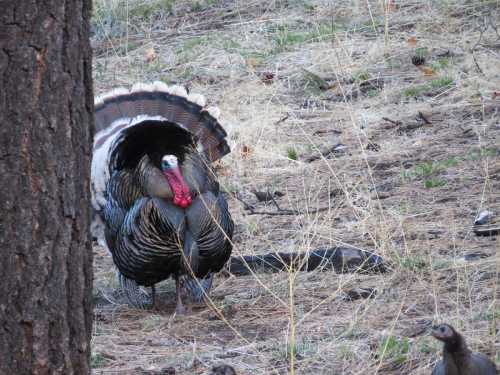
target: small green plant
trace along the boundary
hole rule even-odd
[[[394,361],[398,364],[404,363],[407,359],[407,355],[410,348],[410,344],[408,338],[399,339],[393,336],[389,336],[382,341],[379,346],[378,353],[380,359],[388,358]]]
[[[107,364],[108,360],[103,356],[103,354],[96,352],[94,352],[91,354],[91,358],[90,362],[91,368],[98,368],[103,367]]]
[[[482,148],[470,151],[466,154],[465,159],[473,161],[484,158],[489,157],[494,157],[498,155],[500,150],[496,148],[492,147],[488,147],[486,148]]]
[[[426,179],[424,182],[424,187],[428,189],[433,188],[439,187],[443,186],[447,184],[447,180],[439,178],[429,178],[431,179]]]
[[[237,52],[242,48],[241,44],[237,41],[235,39],[229,38],[230,39],[226,39],[222,40],[222,48],[228,52]]]
[[[310,357],[317,354],[320,350],[321,342],[315,342],[309,339],[303,338],[293,344],[293,348],[290,344],[286,345],[278,344],[274,349],[276,356],[285,359],[290,359],[290,353],[294,353],[295,357]]]
[[[454,80],[450,77],[449,77],[445,76],[447,77],[443,77],[430,81],[429,86],[430,88],[435,89],[447,88],[451,86],[454,82]]]
[[[444,57],[442,58],[440,58],[436,61],[431,64],[431,67],[436,71],[445,69],[449,66],[450,62],[448,58]]]
[[[203,45],[208,41],[208,37],[196,37],[186,40],[181,47],[176,50],[176,53],[188,53],[195,49],[197,47]]]
[[[484,319],[490,321],[492,321],[500,319],[500,309],[499,309],[492,311],[491,309],[483,313],[479,314],[478,319]]]
[[[415,52],[415,56],[420,57],[426,57],[428,55],[428,51],[426,47],[418,47],[420,48],[416,48]]]
[[[415,86],[415,85],[407,88],[403,91],[403,95],[406,97],[417,97],[421,95],[425,90],[424,86],[420,85],[421,86]]]
[[[290,49],[291,46],[307,42],[318,42],[333,38],[334,33],[338,30],[339,26],[333,23],[320,23],[322,24],[313,25],[310,29],[306,30],[301,29],[297,30],[292,29],[292,27],[288,25],[280,25],[272,29],[275,47],[273,53],[279,53],[284,52]]]
[[[152,331],[156,329],[161,325],[162,321],[162,317],[159,315],[153,315],[146,317],[142,322],[142,329],[146,331]]]
[[[129,18],[137,18],[143,20],[149,20],[154,17],[158,17],[159,15],[163,13],[167,14],[170,13],[175,2],[175,0],[157,0],[155,1],[139,2],[134,6],[130,7],[130,2],[129,5]]]
[[[355,358],[355,354],[352,349],[349,346],[345,345],[341,345],[338,347],[338,351],[341,358],[346,359],[351,359]]]
[[[252,221],[248,221],[246,224],[247,229],[250,235],[256,235],[259,231],[259,229],[258,224]]]
[[[360,82],[367,81],[370,77],[369,73],[366,71],[362,70],[362,71],[355,72],[352,76],[352,78],[355,80],[353,81]]]
[[[294,148],[290,147],[286,150],[288,159],[294,160],[298,160],[298,156],[297,152]]]
[[[423,270],[426,266],[426,262],[422,258],[416,257],[405,257],[399,259],[399,263],[401,267],[405,268],[414,272]]]
[[[425,339],[420,341],[418,345],[418,348],[419,352],[426,354],[436,353],[440,348],[442,346],[437,341],[429,338],[425,338]]]
[[[429,188],[438,187],[443,186],[447,184],[447,180],[442,178],[437,178],[436,176],[437,174],[447,170],[449,167],[453,167],[457,165],[459,161],[459,159],[455,157],[451,157],[440,161],[424,162],[417,165],[413,168],[402,172],[402,177],[403,181],[410,181],[414,180],[423,179],[424,187]]]
[[[450,260],[440,259],[436,259],[432,261],[432,267],[434,270],[438,270],[450,268],[454,265],[453,264]]]
[[[131,1],[127,0],[102,1],[94,1],[94,13],[91,21],[95,34],[96,39],[105,39],[111,37],[121,37],[127,34],[130,24],[138,24],[144,22],[150,22],[163,17],[170,13],[176,0]]]
[[[306,41],[306,35],[302,32],[298,32],[290,30],[287,26],[278,26],[275,34],[274,39],[275,47],[277,52],[283,52],[287,50],[292,45],[302,43]]]
[[[183,43],[180,47],[176,49],[176,59],[178,64],[184,64],[189,62],[197,58],[201,54],[201,50],[200,46],[206,45],[209,41],[209,37],[202,36],[200,37],[196,37],[189,39]]]
[[[191,9],[192,12],[198,12],[203,10],[203,5],[198,1],[194,1],[191,5],[190,9]]]
[[[403,91],[403,95],[407,97],[417,97],[421,95],[426,92],[434,90],[443,89],[447,89],[453,85],[454,81],[451,77],[447,76],[435,79],[426,84],[420,85],[414,85],[407,88]]]

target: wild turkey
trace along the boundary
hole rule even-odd
[[[442,324],[433,327],[431,332],[432,336],[444,343],[443,352],[443,359],[437,363],[431,375],[497,375],[496,365],[487,357],[480,353],[474,353],[469,350],[463,337],[451,326],[447,324]]]
[[[210,164],[230,151],[225,139],[226,133],[217,120],[215,110],[205,109],[205,98],[200,95],[187,95],[186,90],[178,86],[169,87],[160,81],[150,85],[136,84],[129,90],[120,88],[96,99],[95,108],[96,133],[92,161],[92,182],[93,204],[105,224],[105,239],[119,273],[120,285],[131,304],[141,308],[154,301],[154,285],[172,276],[176,282],[176,312],[185,312],[181,297],[181,282],[194,299],[199,300],[210,290],[214,272],[218,272],[229,258],[232,248],[233,223],[225,200]],[[146,297],[139,285],[152,287],[152,298]]]

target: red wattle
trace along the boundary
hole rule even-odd
[[[189,188],[184,179],[178,167],[166,170],[164,170],[164,174],[172,190],[173,194],[173,204],[178,206],[182,208],[186,208],[192,203],[192,199],[191,194]]]

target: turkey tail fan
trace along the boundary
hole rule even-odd
[[[158,81],[151,84],[136,84],[129,90],[122,88],[116,89],[95,99],[95,120],[96,134],[94,148],[101,146],[109,137],[127,126],[125,119],[132,119],[138,116],[160,117],[172,123],[178,124],[195,136],[204,153],[210,161],[214,161],[222,157],[230,151],[225,139],[227,134],[218,121],[218,107],[205,107],[206,100],[201,94],[188,94],[182,86],[170,86]]]
[[[168,86],[162,82],[154,82],[150,84],[139,83],[134,85],[131,89],[121,88],[115,89],[95,99],[95,120],[96,134],[94,140],[94,146],[92,164],[92,181],[93,207],[99,211],[105,203],[105,196],[106,184],[109,179],[109,168],[116,168],[116,162],[123,162],[116,151],[117,146],[129,135],[127,144],[119,147],[128,147],[126,154],[136,162],[144,153],[140,154],[140,145],[134,144],[133,138],[138,139],[148,139],[149,145],[156,142],[157,147],[156,152],[160,152],[159,148],[159,141],[175,138],[179,136],[184,137],[184,144],[189,139],[191,144],[210,162],[217,160],[230,152],[226,139],[227,134],[217,119],[219,110],[215,107],[206,107],[206,100],[201,94],[188,94],[182,86]],[[136,155],[130,152],[131,148],[137,151]],[[191,136],[186,138],[186,132]],[[172,132],[169,136],[168,131]]]

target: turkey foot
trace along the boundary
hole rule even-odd
[[[130,304],[135,307],[141,309],[145,309],[152,306],[154,302],[150,296],[139,286],[135,280],[129,279],[119,272],[119,280],[120,286]],[[153,296],[154,299],[154,293]]]

